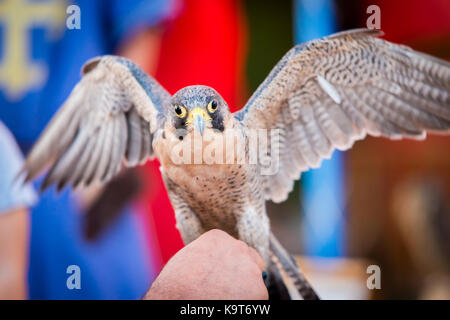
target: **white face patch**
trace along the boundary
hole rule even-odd
[[[318,77],[317,75],[318,82],[321,87],[332,99],[335,103],[340,104],[341,102],[341,98],[335,87],[329,82],[326,79],[319,75]]]

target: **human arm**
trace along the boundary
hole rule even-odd
[[[15,142],[14,138],[4,125],[0,121],[0,300],[5,299],[26,299],[26,280],[28,248],[29,212],[28,207],[34,204],[36,197],[32,186],[28,184],[22,185],[17,181],[15,181],[15,177],[21,167],[23,159],[22,155]]]
[[[29,212],[27,208],[18,208],[0,213],[0,300],[7,299],[25,299],[27,294],[26,281],[28,243]]]

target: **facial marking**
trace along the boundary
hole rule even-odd
[[[174,118],[173,123],[175,129],[184,129],[187,134],[193,130],[200,132],[202,134],[204,130],[213,129],[223,132],[225,129],[224,120],[229,112],[227,104],[214,89],[204,86],[190,86],[182,89],[175,94],[172,99],[173,106],[174,108],[178,105],[184,107],[186,111],[186,115],[185,116],[182,109],[174,110],[173,117]]]

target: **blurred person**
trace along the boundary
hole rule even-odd
[[[36,201],[36,195],[32,186],[28,184],[22,185],[15,180],[15,173],[22,167],[23,157],[12,135],[0,120],[0,300],[5,299],[22,299],[26,298],[26,279],[27,269],[28,247],[29,209]]]
[[[93,1],[81,0],[68,2],[55,0],[36,1],[20,0],[5,0],[0,3],[1,43],[2,55],[0,61],[0,118],[13,133],[22,151],[26,153],[79,78],[79,69],[86,60],[95,56],[113,53],[129,56],[151,74],[158,55],[160,26],[171,18],[176,8],[176,1],[153,0],[149,1],[109,1],[103,0]],[[155,275],[153,261],[158,258],[149,254],[147,238],[139,216],[130,201],[134,195],[118,192],[120,196],[110,207],[106,194],[115,189],[113,181],[104,192],[97,187],[72,194],[67,190],[57,193],[54,188],[44,192],[31,210],[31,231],[28,281],[29,285],[28,297],[34,299],[72,299],[139,298],[145,293]],[[70,29],[66,27],[66,20],[70,18],[68,5],[77,5],[80,11],[80,28]],[[81,271],[81,288],[70,290],[66,283],[73,265],[78,266]],[[91,221],[82,215],[87,212],[98,213],[103,210],[108,228],[99,234],[99,229],[105,221]],[[88,241],[83,235],[85,220],[87,227],[86,235],[95,241]],[[135,187],[136,181],[127,179]]]

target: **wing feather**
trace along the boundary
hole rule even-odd
[[[109,162],[110,165],[104,179],[107,181],[117,174],[121,166],[122,159],[124,158],[127,145],[126,146],[128,135],[126,118],[123,113],[115,118],[116,124],[116,134],[114,135],[114,139],[112,147],[111,158]]]
[[[149,127],[148,123],[141,121],[142,135],[142,143],[141,147],[140,164],[144,163],[147,159],[148,155],[152,153],[152,142],[151,144],[152,138],[152,134]]]
[[[63,105],[50,122],[28,155],[22,170],[27,172],[26,180],[33,179],[46,168],[50,168],[40,188],[44,189],[55,183],[60,189],[71,183],[75,186],[88,185],[94,181],[106,182],[120,171],[124,158],[128,166],[134,166],[153,156],[152,143],[153,132],[162,128],[165,118],[165,111],[171,101],[169,93],[131,61],[115,56],[105,56],[88,61],[83,68],[83,76]]]
[[[428,55],[414,51],[408,47],[391,43],[375,37],[380,32],[369,30],[359,29],[343,32],[296,46],[285,55],[251,97],[244,108],[234,116],[249,128],[283,129],[280,141],[280,169],[274,176],[263,178],[266,185],[266,197],[275,201],[283,201],[292,189],[292,180],[299,176],[301,171],[318,167],[322,159],[329,157],[334,149],[347,150],[358,140],[363,139],[367,134],[395,139],[407,138],[423,139],[428,132],[450,133],[450,63]]]
[[[106,139],[104,142],[103,148],[100,160],[95,175],[93,179],[104,183],[110,165],[112,165],[111,160],[114,150],[114,146],[117,138],[117,134],[120,134],[119,129],[117,125],[118,121],[117,117],[109,119],[107,126],[108,126],[106,134]]]
[[[126,157],[128,166],[136,166],[139,162],[141,155],[141,153],[143,134],[141,126],[141,120],[136,110],[134,109],[127,114],[128,126],[128,137],[127,150]]]
[[[107,139],[108,130],[108,126],[102,126],[99,133],[97,138],[95,140],[95,146],[92,152],[92,157],[86,168],[79,178],[75,181],[74,186],[77,186],[81,183],[87,186],[91,184],[95,176],[96,170],[98,167],[100,160],[102,156],[103,148]]]
[[[97,141],[93,139],[89,139],[86,147],[81,156],[79,161],[75,165],[75,169],[68,173],[66,177],[59,187],[61,189],[65,187],[69,182],[72,182],[75,189],[78,184],[76,183],[81,179],[83,172],[87,167],[92,158],[93,158],[94,150]]]

